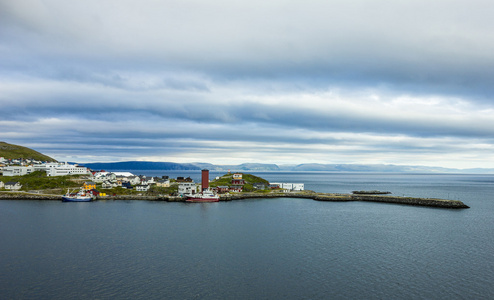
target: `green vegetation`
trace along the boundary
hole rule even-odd
[[[245,182],[243,189],[244,192],[249,192],[256,191],[256,190],[253,186],[257,183],[263,184],[267,187],[269,186],[269,182],[266,180],[260,177],[251,174],[241,173],[235,173],[238,174],[242,174],[242,178]],[[232,184],[233,174],[225,174],[218,179],[213,181],[209,183],[211,187],[226,186],[232,186]]]
[[[100,185],[98,185],[97,190],[110,196],[114,194],[117,195],[137,195],[142,194],[148,196],[171,195],[178,191],[178,185],[173,185],[170,187],[160,187],[153,184],[147,192],[138,191],[134,189],[129,189],[121,187],[116,187],[109,189],[102,189]]]
[[[4,157],[6,159],[20,159],[18,158],[27,159],[32,159],[42,161],[57,161],[50,157],[40,153],[36,151],[26,147],[10,144],[4,142],[0,142],[0,157]]]
[[[146,194],[153,195],[168,195],[177,194],[178,192],[178,185],[172,185],[169,187],[161,187],[154,185],[152,185],[149,190]]]
[[[135,195],[143,192],[138,192],[132,189],[128,189],[118,186],[120,187],[116,187],[109,189],[102,189],[97,187],[98,191],[105,193],[109,196],[114,195]]]
[[[76,188],[80,187],[82,183],[80,179],[81,175],[62,176],[50,177],[46,176],[46,172],[41,171],[37,171],[30,174],[22,176],[0,176],[0,181],[3,181],[5,183],[11,181],[15,181],[19,182],[22,186],[21,190],[25,191],[34,190],[59,189]]]

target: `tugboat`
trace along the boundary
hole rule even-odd
[[[68,189],[67,192],[63,197],[62,195],[62,201],[65,202],[89,202],[93,200],[93,196],[90,194],[85,192],[85,190],[81,190],[76,193],[70,193],[70,191]]]

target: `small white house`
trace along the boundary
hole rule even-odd
[[[19,182],[9,181],[10,182],[6,182],[4,187],[5,187],[6,190],[19,190],[23,187],[22,186]]]
[[[149,190],[150,188],[150,186],[148,185],[138,185],[134,188],[136,188],[136,191],[140,191],[144,192]]]
[[[2,187],[3,189],[5,185],[3,181],[0,181],[0,190]]]

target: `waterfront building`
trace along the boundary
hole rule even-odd
[[[84,182],[83,187],[84,190],[89,190],[96,189],[96,183],[94,182]]]
[[[304,190],[304,184],[302,183],[272,183],[268,186],[272,189],[279,188],[283,189],[287,191],[300,191]]]
[[[219,194],[225,193],[229,192],[229,186],[217,186],[216,188],[216,192]]]
[[[13,181],[8,181],[10,182],[6,182],[4,188],[7,190],[19,190],[23,187],[22,186],[19,182]]]
[[[178,193],[183,196],[184,195],[186,195],[195,194],[197,190],[196,185],[194,182],[183,182],[178,184]]]

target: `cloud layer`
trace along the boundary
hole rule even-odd
[[[2,110],[0,138],[8,142],[30,146],[60,160],[93,161],[112,161],[136,159],[185,162],[202,161],[219,164],[251,162],[289,163],[373,163],[418,164],[463,168],[494,167],[494,103],[494,39],[492,35],[494,7],[487,1],[358,1],[193,1],[86,1],[78,3],[57,0],[39,1],[0,1],[0,102]]]

